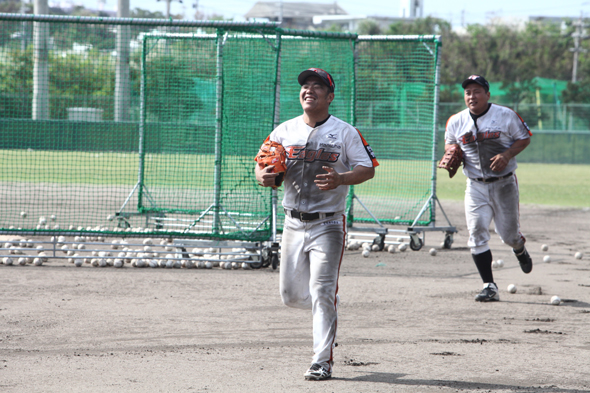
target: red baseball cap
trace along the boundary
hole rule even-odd
[[[300,85],[304,84],[306,79],[310,76],[317,76],[321,78],[324,83],[328,86],[331,92],[334,92],[335,86],[334,80],[330,74],[324,70],[317,68],[310,68],[300,73],[298,77],[298,81]]]

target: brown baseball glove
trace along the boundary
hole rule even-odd
[[[274,188],[281,186],[286,170],[286,152],[283,146],[277,142],[271,141],[267,138],[261,147],[255,159],[257,162],[265,167],[272,165],[274,166],[272,173],[280,173],[275,179],[275,184]]]
[[[459,146],[453,144],[446,150],[444,155],[438,164],[438,168],[446,169],[449,173],[449,177],[452,178],[456,173],[464,159],[462,150]]]

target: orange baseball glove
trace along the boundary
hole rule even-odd
[[[283,146],[277,142],[271,141],[267,137],[254,160],[266,167],[271,165],[275,166],[271,172],[280,174],[275,179],[275,184],[274,188],[278,187],[282,184],[287,167],[286,166],[286,152]]]
[[[443,156],[438,165],[438,168],[446,169],[449,173],[449,177],[452,178],[456,173],[464,159],[462,149],[457,145],[451,145],[445,152],[444,156]]]

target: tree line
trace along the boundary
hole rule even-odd
[[[448,21],[430,17],[407,22],[396,22],[383,32],[375,21],[367,20],[360,23],[358,34],[425,35],[434,34],[441,35],[442,44],[441,61],[441,85],[458,85],[467,76],[473,74],[482,74],[491,82],[502,82],[502,87],[508,94],[512,103],[516,104],[528,102],[533,102],[536,88],[534,78],[538,77],[572,81],[573,54],[570,50],[574,45],[572,34],[576,30],[571,22],[566,21],[562,24],[531,21],[521,26],[511,26],[503,24],[468,25],[462,33],[454,31]],[[590,103],[590,62],[587,55],[583,53],[579,56],[577,83],[568,82],[567,89],[562,92],[561,101],[567,103]],[[461,100],[460,92],[455,89],[442,89],[440,98],[441,102],[456,102]],[[583,41],[582,46],[589,46]]]

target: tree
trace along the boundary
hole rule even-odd
[[[357,30],[358,34],[363,35],[377,35],[382,34],[381,29],[379,25],[375,20],[369,19],[363,19],[359,24]]]

